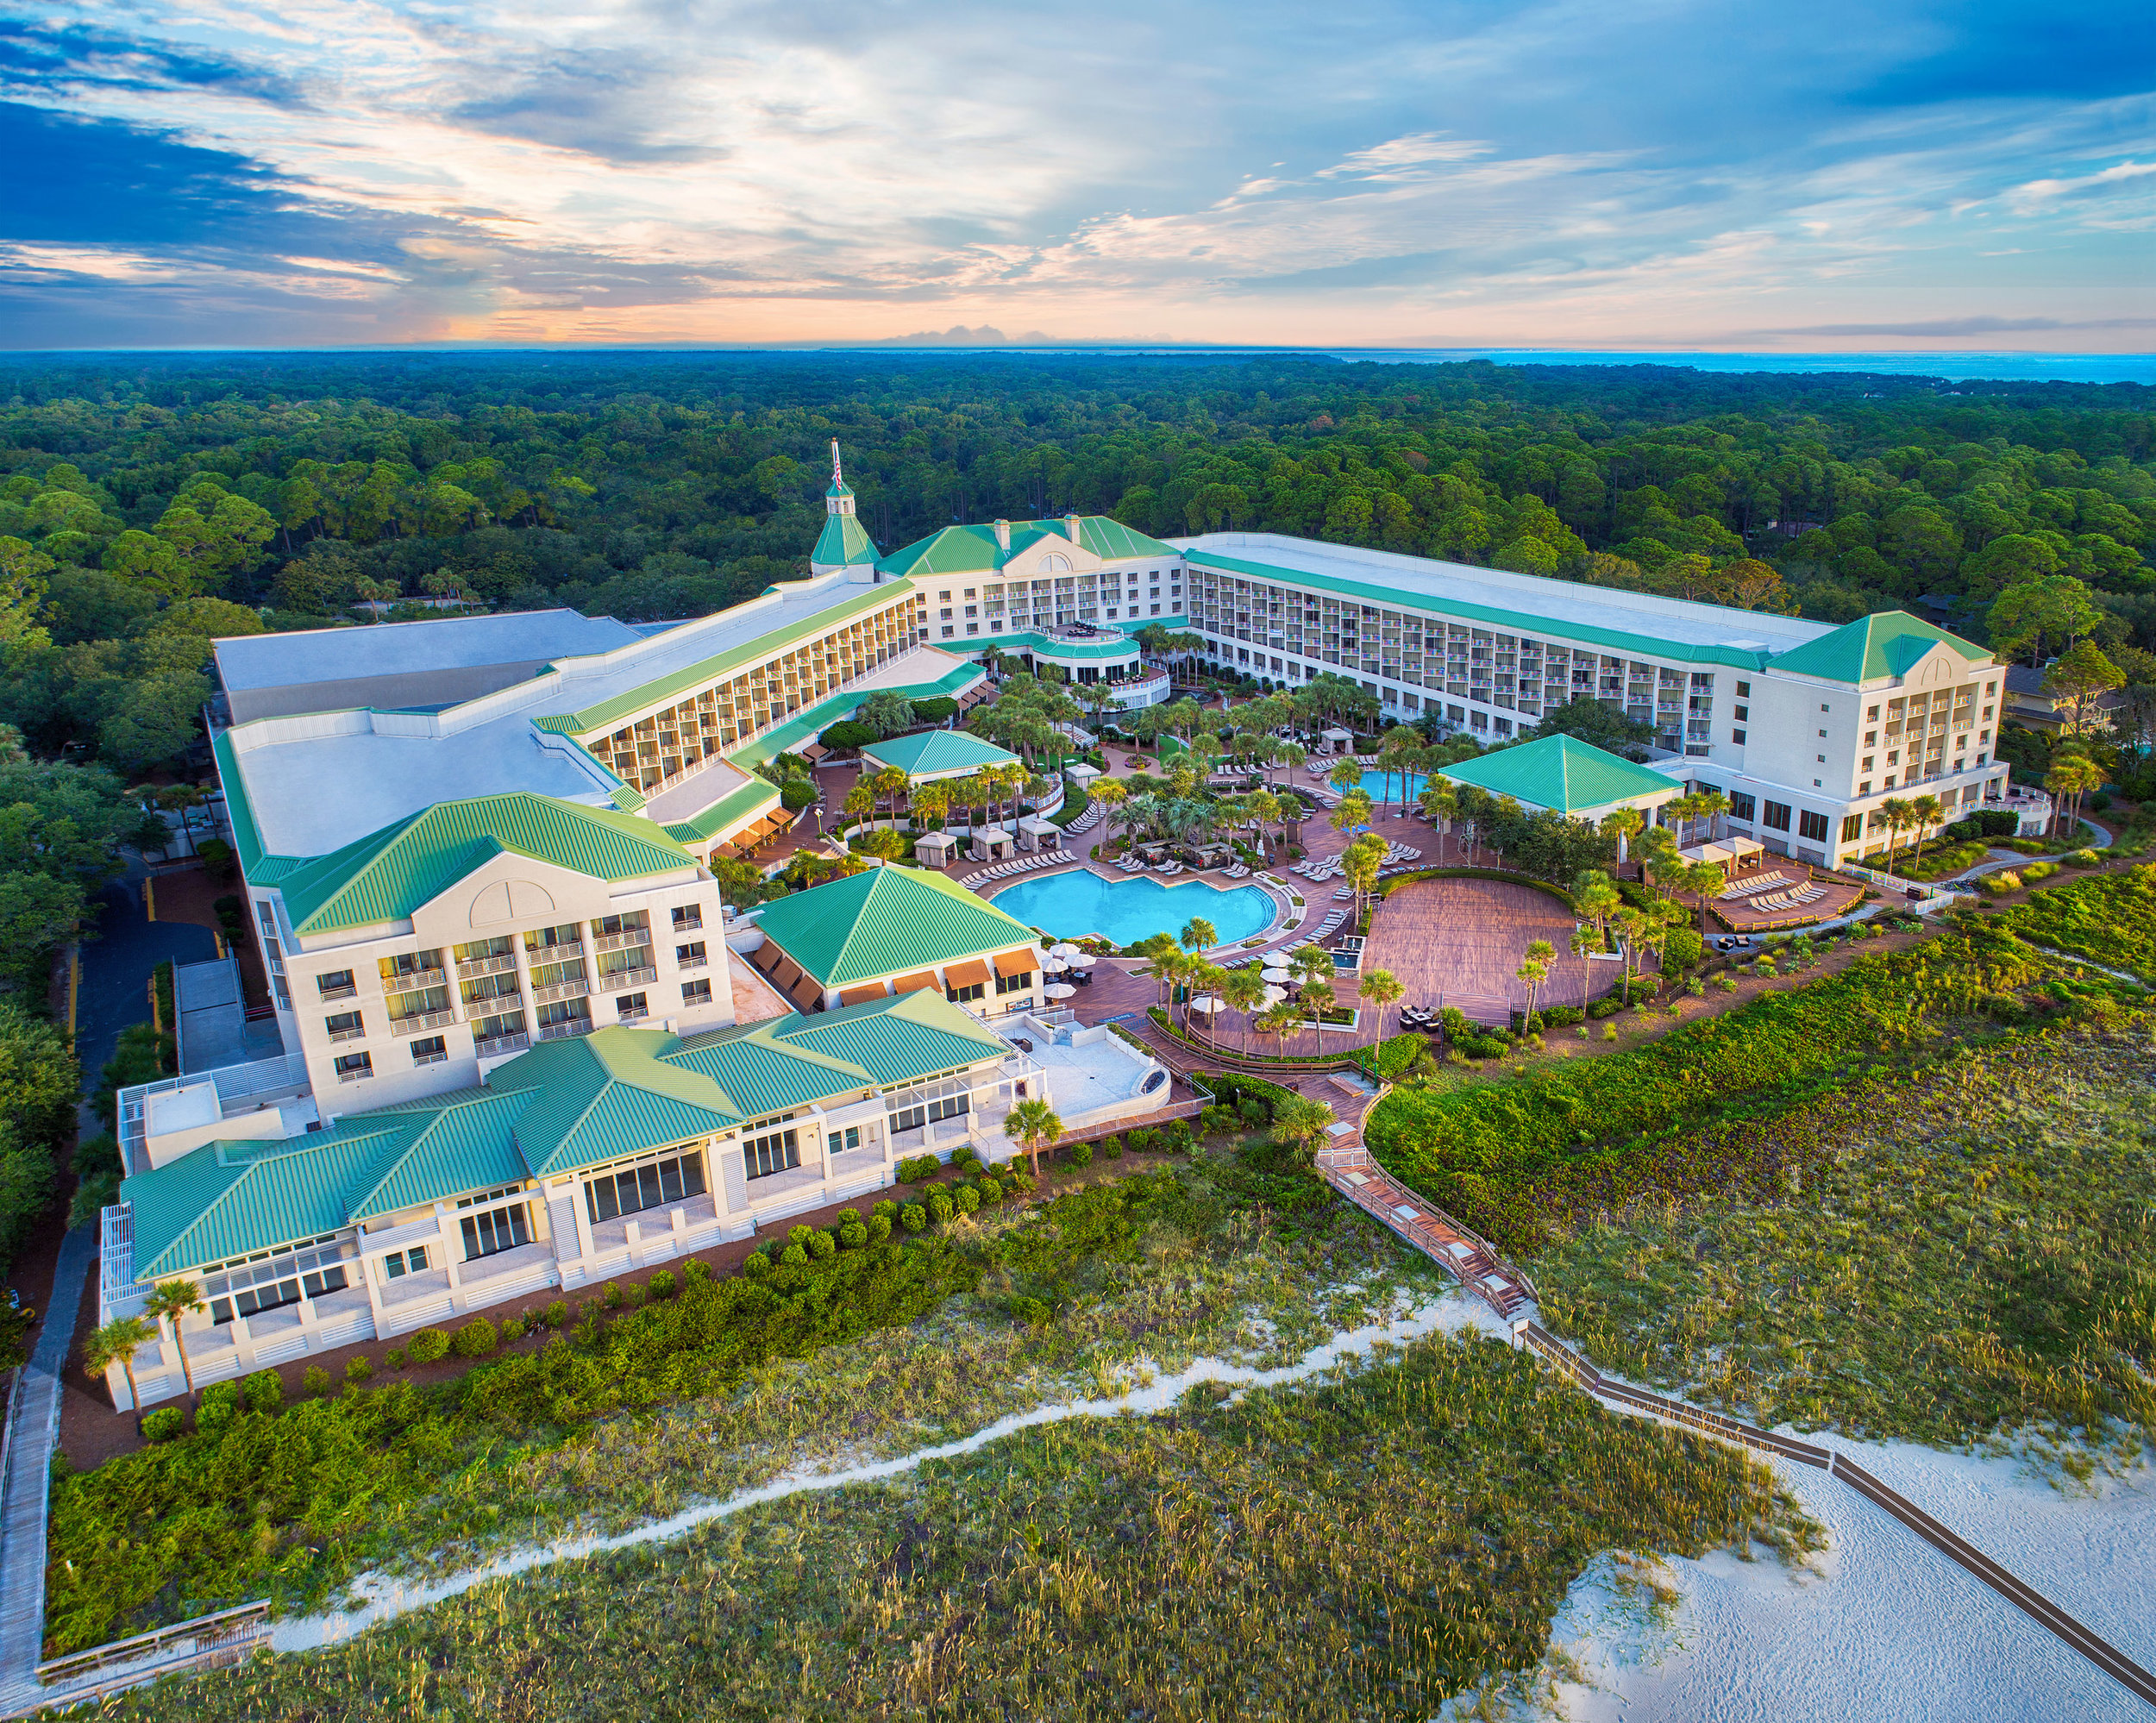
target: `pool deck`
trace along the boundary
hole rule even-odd
[[[1228,957],[1256,950],[1308,918],[1309,907],[1298,912],[1292,904],[1288,888],[1254,872],[1247,877],[1230,879],[1218,870],[1188,871],[1169,879],[1150,871],[1133,874],[1097,860],[1087,859],[1076,868],[1062,868],[1052,874],[1017,875],[1000,880],[975,893],[992,902],[1005,890],[1033,879],[1066,877],[1081,869],[1112,883],[1150,878],[1169,888],[1200,883],[1226,892],[1250,886],[1264,892],[1274,905],[1271,921],[1258,932],[1208,949],[1208,956]],[[981,865],[975,862],[963,869],[955,866],[942,871],[955,878]],[[1286,918],[1298,918],[1292,924]]]

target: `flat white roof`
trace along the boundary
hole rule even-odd
[[[590,618],[571,610],[559,609],[222,638],[213,642],[221,676],[227,689],[236,691],[534,661],[606,652],[643,638],[642,632],[611,617]]]
[[[754,600],[649,635],[609,622],[624,641],[596,655],[558,659],[558,670],[423,717],[350,712],[270,718],[234,727],[229,738],[264,848],[271,855],[322,855],[439,802],[523,790],[593,805],[606,803],[611,782],[576,750],[534,730],[533,720],[586,710],[777,633],[807,632],[813,618],[880,589],[849,580],[843,574],[788,585]],[[938,652],[882,666],[862,686],[934,680],[958,661]],[[738,779],[730,772],[704,774],[694,791],[668,796],[668,805],[692,799],[695,806],[656,817],[678,820],[711,804]],[[420,636],[427,630],[462,629],[470,619],[453,619],[269,639],[345,639],[361,632]]]
[[[1416,598],[1514,612],[1511,626],[1526,632],[1549,631],[1551,623],[1659,639],[1687,646],[1783,653],[1833,630],[1830,624],[1570,581],[1264,533],[1219,532],[1172,542],[1185,552],[1210,552],[1237,560],[1387,591],[1363,598],[1362,603],[1413,605]]]

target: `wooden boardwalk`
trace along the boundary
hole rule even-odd
[[[1451,995],[1503,999],[1512,1006],[1526,1006],[1526,986],[1516,975],[1530,943],[1547,939],[1557,953],[1541,996],[1546,1005],[1581,1005],[1583,987],[1597,994],[1614,985],[1620,964],[1582,962],[1569,949],[1576,918],[1562,902],[1527,885],[1472,878],[1409,880],[1395,887],[1376,909],[1363,956],[1363,973],[1387,969],[1403,985],[1403,1005],[1437,1008]]]

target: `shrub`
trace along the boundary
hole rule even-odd
[[[838,1241],[842,1248],[850,1250],[863,1248],[868,1242],[868,1228],[858,1220],[844,1222],[839,1228]]]
[[[1002,1181],[1009,1192],[1021,1195],[1031,1194],[1035,1188],[1035,1183],[1030,1175],[1016,1168],[1009,1169],[1006,1177]]]
[[[2052,878],[2060,871],[2060,864],[2053,862],[2043,861],[2029,864],[2018,871],[2024,883],[2034,883]]]
[[[972,1214],[977,1211],[981,1202],[981,1194],[974,1185],[964,1185],[958,1187],[953,1194],[952,1200],[961,1214]]]
[[[627,1308],[633,1311],[642,1307],[646,1303],[649,1295],[646,1285],[641,1282],[630,1282],[622,1288],[623,1300]]]
[[[650,1298],[661,1300],[673,1298],[679,1289],[679,1281],[673,1270],[661,1269],[651,1275],[647,1281],[647,1289]]]
[[[699,1259],[693,1258],[685,1263],[681,1271],[684,1281],[692,1286],[701,1285],[711,1280],[711,1271],[710,1264]]]
[[[947,1192],[938,1191],[929,1198],[928,1212],[939,1225],[949,1222],[955,1212],[952,1198]]]
[[[982,1203],[992,1205],[1000,1201],[1005,1193],[1004,1184],[994,1178],[983,1177],[974,1187]]]
[[[362,1354],[348,1359],[344,1368],[344,1378],[348,1384],[358,1385],[367,1382],[374,1373],[374,1368],[371,1361]]]
[[[528,1331],[527,1319],[513,1315],[502,1319],[498,1325],[499,1338],[502,1344],[506,1344],[522,1339]]]
[[[882,1244],[888,1240],[893,1225],[893,1216],[887,1213],[878,1213],[871,1216],[866,1225],[868,1242],[872,1246]]]
[[[837,1246],[832,1234],[829,1231],[818,1230],[812,1233],[807,1247],[809,1256],[815,1261],[824,1261],[835,1255]]]
[[[1140,1127],[1128,1133],[1129,1146],[1134,1150],[1140,1152],[1153,1152],[1160,1147],[1161,1133],[1156,1127]]]
[[[452,1350],[460,1357],[475,1358],[488,1356],[497,1350],[499,1343],[498,1331],[492,1320],[481,1318],[469,1322],[457,1331],[451,1343]]]
[[[1164,1128],[1163,1139],[1164,1146],[1169,1153],[1188,1154],[1194,1144],[1195,1134],[1188,1118],[1177,1118]]]
[[[923,1194],[931,1198],[936,1195],[947,1193],[950,1187],[950,1182],[947,1180],[932,1180],[923,1186]]]
[[[938,1169],[941,1164],[934,1155],[923,1155],[904,1158],[898,1162],[894,1169],[895,1177],[900,1183],[912,1183],[932,1176]]]
[[[1695,929],[1687,926],[1672,926],[1667,929],[1664,937],[1664,962],[1668,968],[1679,972],[1687,971],[1697,966],[1703,954],[1703,942]]]
[[[385,1355],[385,1367],[392,1370],[404,1369],[408,1362],[406,1353],[404,1348],[392,1348]]]
[[[447,1354],[450,1344],[448,1334],[438,1328],[426,1327],[415,1331],[406,1343],[405,1352],[412,1363],[423,1365],[436,1362]],[[609,1292],[618,1292],[610,1282]]]
[[[542,1313],[547,1328],[558,1331],[567,1325],[568,1316],[568,1307],[565,1300],[556,1299],[548,1303]]]
[[[969,1143],[964,1143],[956,1148],[952,1153],[950,1164],[955,1169],[963,1169],[977,1162],[980,1159],[978,1151],[975,1146]]]
[[[2100,865],[2102,858],[2095,849],[2084,847],[2070,853],[2064,858],[2067,865],[2078,868],[2091,868]]]
[[[284,1395],[281,1381],[274,1369],[261,1369],[252,1373],[243,1378],[241,1384],[241,1398],[246,1410],[265,1413],[274,1413],[283,1409]]]
[[[875,1202],[871,1210],[871,1218],[882,1218],[887,1220],[895,1219],[900,1206],[896,1200],[887,1198]]]
[[[183,1413],[178,1408],[162,1407],[149,1412],[144,1415],[141,1424],[142,1433],[146,1440],[152,1444],[161,1444],[176,1438],[184,1432],[185,1420]]]
[[[328,1372],[318,1366],[310,1365],[303,1371],[303,1383],[305,1392],[314,1397],[320,1398],[328,1393],[331,1386],[331,1379]]]
[[[1615,1042],[1619,1037],[1617,1027],[1614,1022],[1605,1024],[1604,1031],[1601,1038],[1605,1042]]]
[[[2020,875],[2013,869],[2005,869],[1984,877],[1978,883],[1979,889],[1984,895],[1994,897],[2008,894],[2021,889],[2023,882]]]
[[[602,1296],[605,1307],[611,1310],[617,1310],[623,1307],[626,1300],[626,1295],[619,1283],[610,1280],[602,1288]]]
[[[789,1229],[787,1237],[790,1243],[801,1245],[805,1248],[809,1246],[815,1230],[805,1224],[797,1223]]]
[[[1091,1164],[1094,1156],[1094,1145],[1087,1141],[1073,1143],[1065,1152],[1066,1158],[1071,1165],[1082,1169]]]
[[[1586,1014],[1583,1008],[1569,1006],[1553,1006],[1543,1009],[1539,1014],[1548,1027],[1566,1027],[1582,1024]]]
[[[752,1251],[743,1259],[743,1272],[751,1278],[760,1278],[769,1274],[773,1266],[770,1256],[760,1251]]]
[[[839,1208],[836,1216],[836,1224],[842,1226],[845,1225],[860,1221],[862,1218],[859,1209],[850,1206]]]
[[[899,1223],[908,1233],[917,1234],[923,1231],[928,1222],[928,1211],[919,1203],[907,1203],[899,1211]]]
[[[782,1266],[799,1268],[806,1265],[808,1259],[806,1250],[800,1244],[790,1243],[785,1246],[779,1257],[779,1262]]]

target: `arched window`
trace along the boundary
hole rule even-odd
[[[1050,573],[1070,573],[1072,566],[1068,558],[1061,554],[1053,553],[1044,555],[1040,565],[1041,572]]]

